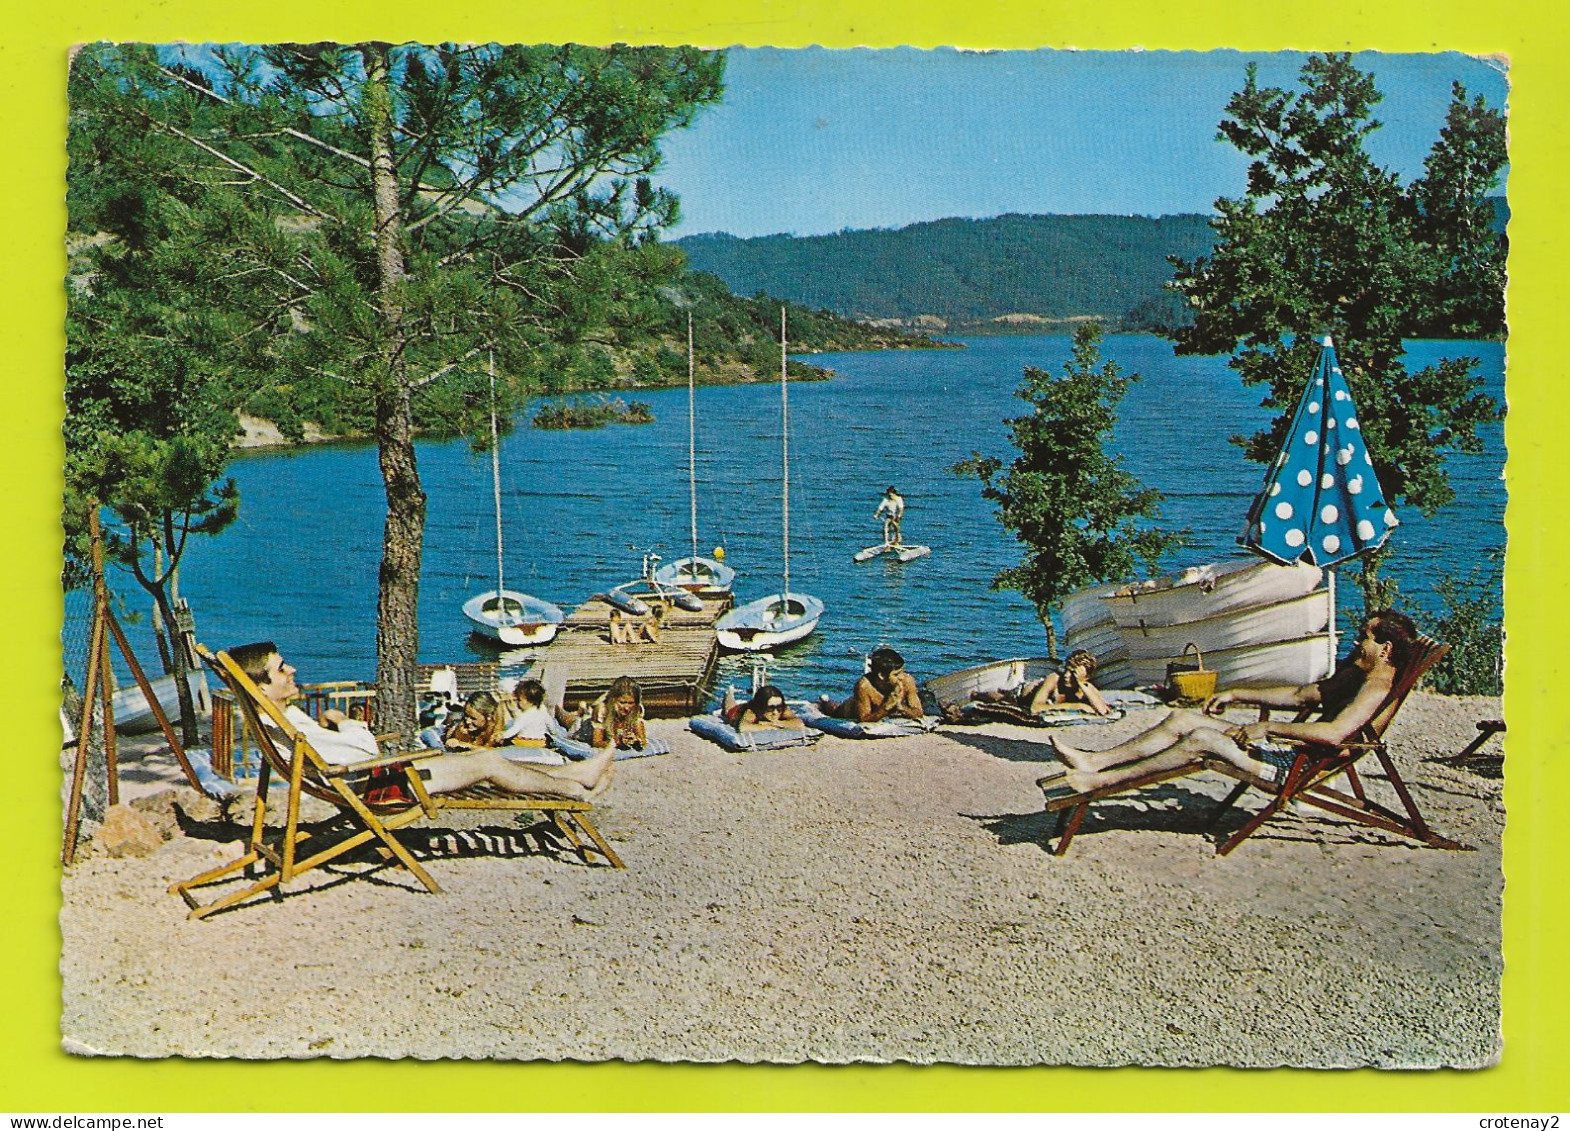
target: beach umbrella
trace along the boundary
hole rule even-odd
[[[1383,494],[1361,431],[1349,385],[1339,367],[1332,339],[1326,336],[1313,373],[1301,397],[1280,452],[1267,471],[1261,491],[1252,504],[1240,543],[1249,549],[1285,565],[1303,561],[1328,569],[1332,596],[1330,637],[1333,655],[1335,641],[1334,566],[1383,545],[1398,522]]]

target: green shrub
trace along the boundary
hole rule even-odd
[[[1474,575],[1464,581],[1447,574],[1435,586],[1445,607],[1431,635],[1451,644],[1451,650],[1428,674],[1429,689],[1442,694],[1498,696],[1502,693],[1503,625],[1493,612],[1495,605],[1491,589]]]

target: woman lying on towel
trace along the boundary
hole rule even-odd
[[[1098,665],[1092,653],[1082,649],[1073,652],[1068,656],[1061,671],[1052,673],[1039,680],[1025,683],[1013,690],[979,692],[971,697],[971,703],[945,708],[945,721],[958,722],[972,705],[979,705],[984,709],[976,713],[989,713],[986,708],[999,708],[998,715],[1033,717],[1050,710],[1080,711],[1099,716],[1112,715],[1112,709],[1091,681]]]
[[[740,733],[784,729],[802,729],[805,725],[802,719],[792,712],[782,691],[772,684],[765,684],[756,690],[751,699],[745,702],[735,702],[733,691],[727,691],[724,719]]]

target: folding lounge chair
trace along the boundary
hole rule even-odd
[[[430,893],[442,889],[395,835],[396,830],[448,808],[545,811],[587,864],[589,849],[577,835],[580,830],[609,862],[619,869],[623,864],[587,818],[590,803],[550,797],[514,795],[479,787],[442,795],[430,795],[416,766],[420,760],[443,756],[436,751],[374,759],[346,766],[328,764],[271,700],[265,697],[226,652],[212,653],[198,645],[199,655],[229,688],[262,752],[254,815],[247,849],[238,859],[169,887],[192,907],[189,918],[198,919],[276,888],[367,843],[412,873]],[[300,799],[304,793],[336,807],[338,815],[309,832],[301,828]],[[269,830],[266,823],[267,796],[274,773],[286,784],[287,797],[283,830]],[[196,889],[228,881],[243,871],[252,882],[204,905],[193,893]]]
[[[1212,828],[1251,785],[1272,797],[1269,803],[1217,849],[1220,856],[1228,853],[1281,810],[1294,802],[1306,803],[1364,824],[1411,837],[1434,847],[1459,849],[1467,847],[1436,835],[1427,826],[1388,753],[1382,737],[1404,701],[1425,672],[1450,648],[1424,635],[1417,640],[1407,664],[1373,719],[1345,743],[1292,743],[1299,749],[1293,765],[1280,783],[1254,776],[1222,760],[1203,757],[1083,794],[1063,787],[1048,790],[1045,811],[1059,813],[1055,856],[1064,854],[1093,802],[1210,769],[1236,779],[1238,784],[1218,807],[1210,823]],[[1357,774],[1356,763],[1370,751],[1375,754],[1406,812],[1404,816],[1369,799]],[[1345,774],[1352,792],[1333,789],[1328,783]]]
[[[1252,786],[1270,796],[1270,802],[1219,847],[1218,854],[1227,854],[1288,805],[1298,801],[1348,818],[1360,824],[1404,836],[1434,847],[1461,851],[1470,847],[1440,836],[1429,828],[1391,758],[1383,735],[1420,679],[1451,647],[1425,635],[1416,639],[1410,659],[1375,716],[1350,740],[1341,743],[1291,742],[1298,752],[1280,782],[1260,779],[1228,763],[1212,761],[1209,766],[1239,782],[1218,808],[1211,826]],[[1371,752],[1377,759],[1404,812],[1398,812],[1368,798],[1356,764]],[[1333,788],[1329,783],[1344,775],[1347,789]]]

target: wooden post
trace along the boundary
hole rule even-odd
[[[62,862],[68,865],[73,862],[87,768],[87,755],[92,726],[94,695],[99,696],[107,770],[107,801],[112,806],[119,801],[117,748],[113,712],[113,692],[110,681],[111,636],[133,674],[190,786],[203,792],[200,781],[112,611],[104,570],[102,536],[96,501],[89,505],[89,524],[94,597],[91,636],[83,712],[78,728],[78,742],[65,821]]]
[[[94,698],[97,693],[101,667],[105,652],[102,645],[104,629],[102,617],[98,614],[95,597],[95,609],[92,624],[82,714],[77,726],[78,742],[73,768],[70,793],[67,808],[62,849],[62,862],[67,865],[73,862],[84,786],[94,710]]]

